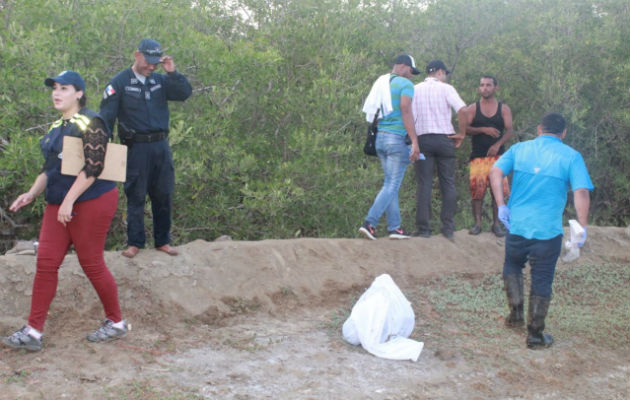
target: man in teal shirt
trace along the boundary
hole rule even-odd
[[[410,162],[416,161],[420,156],[420,152],[414,127],[411,105],[414,92],[411,77],[420,73],[415,64],[415,60],[409,55],[401,55],[396,58],[391,74],[386,74],[377,79],[364,106],[364,112],[370,116],[375,107],[384,112],[378,114],[383,116],[378,123],[378,133],[376,139],[376,151],[381,163],[384,174],[384,181],[383,186],[376,197],[359,231],[365,237],[372,240],[376,240],[376,227],[382,214],[386,213],[389,239],[405,239],[410,237],[402,227],[398,199],[398,194],[406,169]],[[381,92],[372,98],[375,92]]]
[[[566,203],[569,186],[573,191],[578,221],[586,231],[590,202],[590,191],[594,188],[581,154],[562,142],[566,134],[566,123],[561,114],[548,113],[543,118],[537,129],[538,138],[514,145],[495,163],[490,172],[490,180],[493,193],[497,202],[499,217],[509,231],[506,238],[503,276],[510,312],[505,324],[511,327],[524,325],[523,306],[523,284],[522,271],[528,259],[530,264],[531,282],[527,325],[528,333],[526,346],[533,349],[548,347],[554,342],[552,336],[543,332],[551,295],[556,263],[561,251],[563,230],[562,216]],[[503,195],[503,178],[513,171],[512,193],[507,207]]]

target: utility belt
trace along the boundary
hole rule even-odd
[[[160,141],[166,139],[168,136],[168,131],[157,131],[159,132],[143,133],[136,133],[131,136],[131,141],[135,143],[148,143]]]
[[[122,143],[128,146],[132,145],[134,143],[148,143],[157,142],[166,139],[168,136],[168,131],[158,131],[142,133],[126,127],[121,123],[119,126],[119,136]]]

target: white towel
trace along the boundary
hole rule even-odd
[[[366,115],[366,120],[369,122],[373,122],[376,113],[378,109],[382,109],[378,119],[381,119],[393,111],[393,108],[391,100],[390,81],[390,74],[389,73],[379,77],[374,83],[365,102],[362,110]]]

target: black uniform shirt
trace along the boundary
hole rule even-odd
[[[112,131],[116,118],[128,128],[143,134],[161,131],[168,131],[169,125],[169,119],[168,100],[184,101],[192,94],[192,87],[185,76],[176,71],[171,73],[165,74],[152,73],[143,83],[137,78],[132,69],[128,68],[117,74],[105,89],[100,106],[100,114]]]

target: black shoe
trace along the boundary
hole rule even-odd
[[[376,240],[376,232],[375,228],[368,222],[366,220],[360,228],[359,227],[359,232],[365,236],[367,238],[371,240]]]
[[[550,347],[553,343],[553,337],[549,334],[543,332],[545,327],[545,320],[550,303],[550,298],[545,298],[530,294],[528,314],[528,326],[527,324],[528,335],[526,341],[527,348],[532,349],[540,349]]]
[[[406,239],[410,238],[410,236],[403,228],[399,228],[388,232],[389,234],[389,238],[392,239]]]
[[[414,231],[411,236],[414,237],[419,237],[430,238],[431,236],[431,232],[429,231]]]
[[[454,242],[454,233],[452,232],[446,231],[442,231],[442,235],[447,239],[452,242]]]
[[[478,235],[480,234],[482,230],[480,226],[479,225],[475,225],[469,229],[468,233],[471,235]]]
[[[508,302],[508,306],[510,313],[505,320],[505,325],[510,328],[517,328],[524,325],[524,308],[523,285],[523,279],[522,274],[511,274],[503,276],[505,290]]]
[[[496,224],[498,225],[493,225],[492,230],[493,233],[498,237],[503,237],[506,235],[506,231],[502,224]]]
[[[523,303],[519,305],[510,307],[510,313],[505,320],[505,326],[509,328],[519,328],[525,325],[524,318],[524,310]]]
[[[526,345],[527,343],[527,348],[534,350],[547,348],[551,347],[553,343],[553,339],[552,335],[547,333],[542,332],[538,334],[531,334],[533,333],[528,334],[527,340]]]

